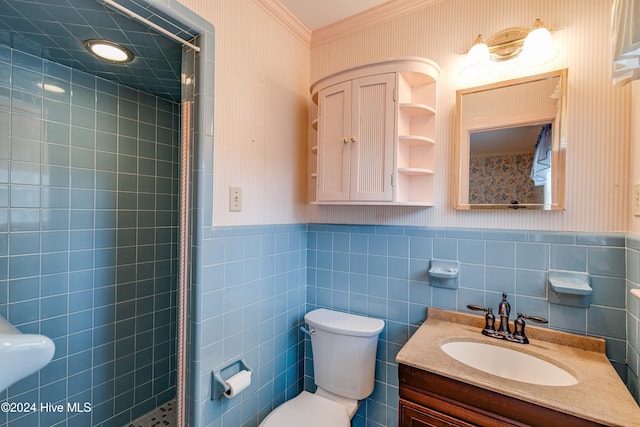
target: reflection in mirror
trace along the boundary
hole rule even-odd
[[[543,137],[552,127],[552,122],[546,123],[483,131],[471,132],[470,137],[469,180],[469,204],[551,204],[551,183],[549,146]]]
[[[564,209],[564,154],[566,146],[563,119],[566,108],[566,69],[555,72],[476,88],[458,91],[458,127],[455,207],[459,209],[534,209],[555,210]]]

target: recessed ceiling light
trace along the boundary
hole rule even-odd
[[[133,60],[134,56],[132,52],[120,45],[109,41],[93,39],[83,42],[88,51],[100,59],[113,63],[127,63]]]

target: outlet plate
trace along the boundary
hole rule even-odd
[[[634,216],[640,216],[640,184],[635,184],[634,186],[633,184],[632,201],[632,212]]]
[[[241,187],[229,187],[229,211],[234,212],[238,212],[242,210],[242,191]]]

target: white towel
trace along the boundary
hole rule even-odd
[[[640,79],[640,0],[614,0],[611,17],[612,43],[612,79],[615,86],[622,86],[633,80]]]

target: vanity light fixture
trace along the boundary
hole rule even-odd
[[[540,65],[550,61],[558,54],[553,44],[551,33],[540,19],[536,19],[533,30],[526,36],[520,57],[518,59],[519,65],[526,67]]]
[[[464,64],[460,71],[461,76],[467,79],[482,78],[488,76],[494,69],[492,62],[501,62],[510,60],[518,57],[518,65],[524,67],[530,67],[543,64],[553,59],[557,53],[553,45],[551,33],[540,19],[536,19],[532,30],[516,27],[503,30],[497,33],[485,42],[481,35],[477,37],[472,48],[465,52],[466,56]],[[482,55],[477,54],[481,49]]]
[[[84,42],[85,48],[96,57],[102,60],[116,64],[122,64],[130,62],[134,59],[133,53],[121,45],[105,40],[91,39]]]
[[[490,51],[488,46],[482,35],[478,35],[474,43],[474,44],[468,52],[465,59],[465,63],[460,72],[461,76],[466,79],[471,79],[491,74],[494,70],[494,66],[490,61]]]

